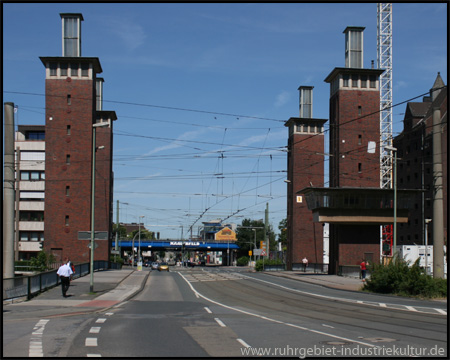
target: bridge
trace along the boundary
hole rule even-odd
[[[140,239],[140,246],[142,251],[159,251],[166,250],[171,251],[181,250],[184,243],[185,250],[198,251],[213,251],[232,250],[241,248],[234,242],[214,241],[196,241],[164,240],[156,240]],[[119,240],[118,244],[121,250],[131,250],[133,244],[132,240]],[[134,240],[134,245],[135,247],[139,246],[139,240]],[[115,239],[112,242],[112,248],[115,248]]]

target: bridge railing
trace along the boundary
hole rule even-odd
[[[35,295],[56,286],[60,284],[60,280],[57,271],[56,262],[55,265],[56,269],[52,266],[52,270],[50,270],[31,275],[19,276],[12,278],[7,278],[3,279],[3,300],[8,300],[25,297],[30,300]],[[110,262],[102,260],[94,261],[94,271],[99,271],[111,269],[119,269],[121,268],[120,264]],[[78,278],[90,274],[90,263],[75,264],[75,273],[73,278]]]

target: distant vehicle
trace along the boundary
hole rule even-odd
[[[151,269],[154,270],[158,270],[159,266],[160,265],[156,262],[152,262],[154,263],[151,263]]]
[[[160,263],[158,267],[158,271],[169,271],[169,265],[165,262],[161,262],[163,263]]]

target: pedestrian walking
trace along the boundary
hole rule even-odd
[[[59,276],[61,280],[62,292],[63,297],[68,297],[67,292],[69,288],[70,284],[70,278],[73,273],[72,268],[71,270],[70,263],[68,257],[64,257],[64,263],[60,266],[57,272],[58,277]]]
[[[306,272],[306,269],[308,265],[308,259],[305,257],[302,259],[303,267],[304,272]]]
[[[366,261],[363,259],[360,265],[360,266],[362,281],[365,282],[366,272],[367,267],[366,266]]]

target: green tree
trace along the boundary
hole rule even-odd
[[[264,241],[264,222],[260,220],[243,219],[241,227],[237,227],[237,243],[240,248],[238,253],[238,257],[244,256],[248,256],[249,250],[253,250],[254,246],[255,238],[255,233],[254,228],[256,231],[256,248],[260,248],[260,241]],[[269,249],[274,250],[276,249],[276,237],[271,225],[268,226],[268,231]]]
[[[140,237],[142,241],[144,239],[153,240],[155,239],[155,233],[143,228],[141,228],[140,231]],[[132,240],[134,236],[136,236],[134,240],[139,239],[139,235],[136,235],[139,233],[139,229],[138,229],[131,232],[128,237]]]
[[[43,250],[41,250],[36,257],[35,257],[30,260],[30,265],[35,268],[34,269],[35,271],[42,272],[51,269],[50,264],[54,262],[55,262],[55,258],[53,254],[48,254]]]
[[[286,250],[287,244],[287,220],[286,218],[282,220],[281,220],[278,226],[278,228],[280,231],[280,232],[278,236],[278,240],[282,245],[282,249],[285,250]]]
[[[120,224],[119,225],[115,224],[113,224],[113,237],[115,240],[116,233],[118,230],[119,239],[123,239],[127,237],[126,227]]]

